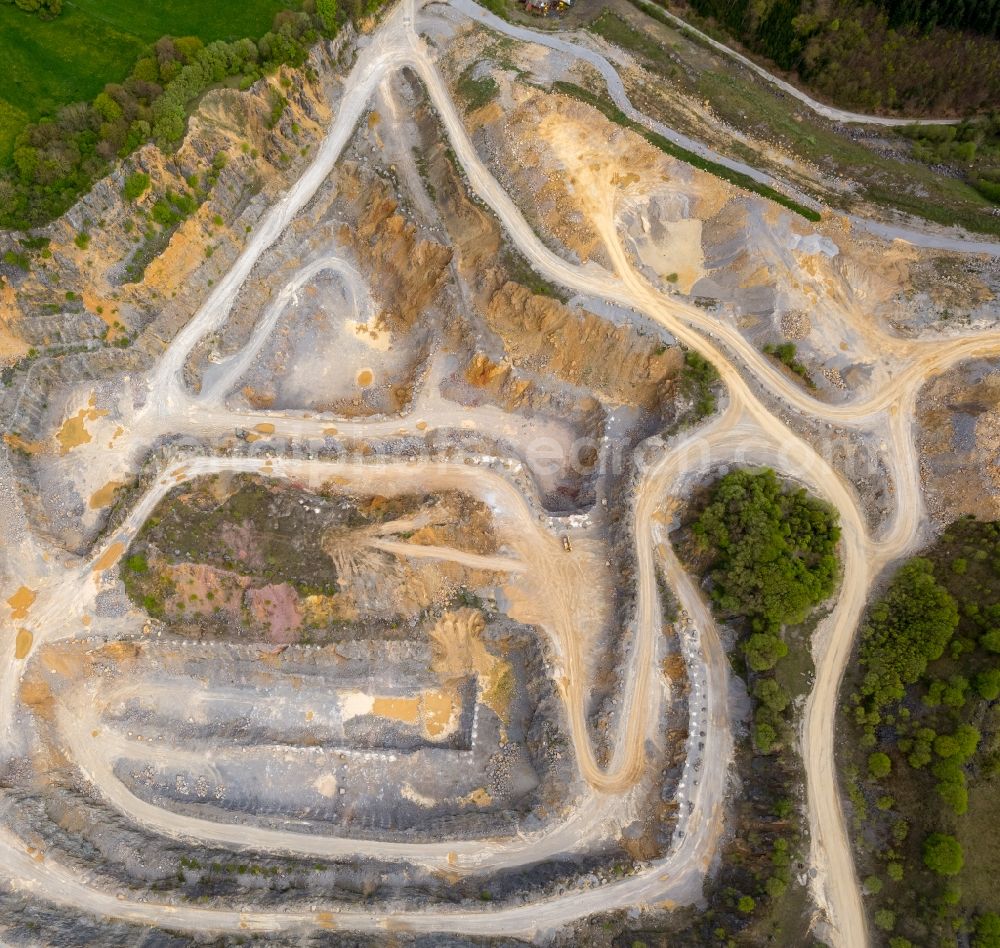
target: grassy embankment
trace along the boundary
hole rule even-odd
[[[771,200],[813,222],[820,220],[821,214],[770,187],[760,183],[746,175],[713,161],[703,158],[688,149],[674,143],[630,118],[612,102],[573,83],[557,80],[552,87],[557,91],[585,102],[601,111],[610,120],[639,134],[652,145],[670,156],[716,176],[737,186]]]
[[[275,12],[299,6],[291,0],[216,0],[210,4],[197,0],[162,0],[156,4],[129,0],[74,0],[54,19],[44,20],[12,5],[0,3],[0,129],[0,163],[10,159],[16,138],[26,124],[54,114],[61,106],[95,97],[107,83],[123,80],[148,46],[164,35],[199,37],[204,42],[260,36],[270,28]]]

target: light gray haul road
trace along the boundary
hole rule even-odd
[[[393,72],[410,66],[426,89],[472,191],[495,214],[508,236],[540,275],[572,291],[634,308],[716,365],[726,392],[726,409],[693,432],[648,444],[633,498],[637,621],[624,657],[623,694],[606,764],[601,764],[586,723],[586,665],[575,604],[589,576],[562,566],[558,529],[540,519],[538,502],[514,476],[520,465],[513,457],[469,465],[430,456],[410,463],[200,456],[165,466],[106,542],[70,569],[26,530],[9,472],[0,478],[4,522],[24,539],[5,551],[7,584],[37,589],[37,601],[24,624],[33,640],[25,660],[8,660],[0,669],[0,747],[8,758],[24,751],[18,725],[18,686],[24,669],[38,651],[74,633],[105,583],[114,581],[113,564],[170,488],[201,475],[240,471],[296,480],[337,476],[342,484],[393,491],[462,489],[491,503],[508,550],[483,558],[445,545],[413,549],[393,539],[372,537],[372,545],[396,557],[429,557],[533,579],[552,592],[540,626],[551,649],[585,797],[553,827],[517,838],[422,843],[355,839],[216,822],[172,812],[136,797],[117,776],[113,765],[128,748],[127,735],[97,743],[86,709],[62,709],[55,721],[76,764],[111,807],[152,832],[199,843],[252,847],[263,852],[398,860],[435,871],[478,872],[505,869],[581,852],[627,818],[666,697],[655,671],[663,621],[656,576],[660,569],[681,610],[677,624],[690,679],[701,700],[690,702],[690,740],[678,797],[685,814],[666,856],[614,884],[568,890],[528,904],[396,911],[331,904],[291,911],[215,907],[108,892],[95,879],[40,854],[6,828],[0,831],[0,874],[13,888],[79,912],[189,932],[304,932],[324,928],[504,935],[539,939],[595,911],[696,902],[724,831],[733,742],[730,718],[728,661],[710,610],[671,549],[656,512],[712,466],[731,461],[767,465],[807,486],[838,509],[843,529],[843,579],[836,606],[814,634],[815,681],[802,721],[813,895],[824,917],[826,937],[839,948],[857,948],[869,942],[866,921],[833,768],[837,692],[870,585],[884,567],[915,548],[925,517],[913,431],[914,399],[922,381],[964,358],[1000,352],[1000,333],[994,331],[932,340],[888,340],[895,371],[891,382],[836,405],[821,403],[783,374],[732,326],[652,285],[637,271],[623,243],[615,210],[591,220],[612,266],[570,264],[545,246],[476,151],[417,23],[416,0],[406,0],[389,13],[359,51],[331,126],[308,170],[265,216],[236,261],[144,381],[144,397],[127,433],[104,454],[108,470],[130,470],[159,437],[190,431],[208,437],[267,420],[302,440],[321,435],[331,422],[290,412],[242,413],[228,409],[225,396],[273,332],[284,307],[308,280],[323,270],[336,271],[349,287],[359,314],[369,306],[361,275],[340,258],[325,257],[301,270],[264,311],[246,347],[213,369],[200,395],[188,392],[182,370],[195,344],[223,325],[251,271],[327,179],[382,81]],[[795,415],[881,436],[894,489],[894,513],[876,536],[869,530],[854,487],[770,409],[758,392]],[[542,44],[597,66],[619,105],[644,124],[653,125],[624,99],[624,86],[612,67],[589,49],[499,21],[467,0],[453,0],[452,10],[522,42]],[[431,406],[422,416],[432,425],[455,428],[462,420],[453,408]],[[370,434],[384,437],[408,419],[369,425]],[[170,761],[173,750],[150,748],[150,759]],[[344,433],[361,438],[365,427],[344,421]],[[841,121],[872,120],[838,112]],[[484,410],[484,425],[498,421]]]

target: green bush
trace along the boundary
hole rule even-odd
[[[693,400],[696,418],[706,417],[714,412],[716,403],[713,388],[719,377],[713,365],[694,350],[686,350],[684,357],[684,366],[680,379],[680,387],[682,395]]]
[[[779,660],[787,656],[788,652],[788,646],[779,636],[769,633],[753,633],[743,646],[749,667],[756,672],[763,672],[772,669]]]
[[[922,851],[924,864],[935,873],[945,876],[954,876],[960,872],[964,864],[964,856],[962,848],[958,841],[952,836],[936,832],[929,835],[924,841]]]
[[[148,174],[137,171],[127,176],[124,183],[123,190],[123,196],[128,201],[133,202],[139,198],[150,186],[150,178]]]
[[[929,707],[938,707],[942,705],[950,708],[959,709],[965,705],[969,686],[967,679],[959,675],[955,675],[946,680],[937,679],[931,682],[922,702]]]
[[[36,13],[40,19],[46,20],[51,19],[57,16],[61,13],[63,0],[7,0],[7,2],[13,3],[21,10],[31,13]]]
[[[30,270],[30,261],[26,254],[16,252],[12,250],[7,250],[3,256],[3,262],[9,265],[18,267],[18,268],[27,272]]]
[[[974,684],[977,694],[984,700],[991,701],[1000,696],[1000,669],[994,668],[981,673],[977,674],[974,680]]]
[[[152,594],[147,594],[142,597],[142,602],[143,606],[149,615],[155,617],[162,617],[164,613],[163,604],[157,597]]]
[[[1000,948],[1000,915],[992,912],[987,912],[976,917],[973,928],[973,936],[971,942],[972,948]]]
[[[797,360],[797,348],[794,343],[786,342],[787,343],[775,344],[771,343],[764,345],[763,352],[772,356],[801,378],[809,388],[815,388],[815,384],[804,364]]]
[[[708,504],[692,528],[698,547],[711,555],[712,598],[720,613],[748,617],[755,634],[748,643],[748,659],[755,670],[762,670],[781,657],[783,646],[774,634],[786,623],[802,622],[812,607],[833,593],[838,567],[835,550],[840,535],[836,512],[801,489],[784,489],[771,469],[756,473],[740,469],[725,476],[714,486]]]
[[[738,911],[744,914],[751,914],[755,909],[756,903],[753,897],[749,895],[742,895],[738,901],[737,905]]]
[[[777,734],[773,726],[765,722],[759,722],[754,725],[753,732],[753,739],[756,750],[760,753],[765,754],[770,753],[773,748],[777,738]]]
[[[945,758],[951,757],[958,753],[958,743],[952,735],[939,735],[934,742],[934,753],[940,757]]]
[[[859,663],[867,670],[858,692],[869,708],[876,711],[888,703],[899,701],[903,696],[905,686],[914,683],[926,670],[928,662],[940,658],[958,623],[958,608],[948,591],[937,583],[929,560],[917,557],[900,569],[883,599],[872,609],[862,630]]]
[[[780,713],[789,705],[790,697],[783,687],[773,678],[764,678],[757,682],[754,688],[754,695],[762,706],[775,713]]]
[[[874,914],[874,920],[876,927],[883,931],[892,931],[896,923],[896,915],[892,910],[885,908],[880,908]]]
[[[967,723],[963,723],[956,728],[954,735],[956,741],[958,745],[958,757],[963,762],[970,760],[978,748],[981,738],[981,734],[977,728]]]
[[[316,13],[320,20],[324,29],[329,36],[336,32],[337,25],[338,11],[337,0],[316,0]]]
[[[990,652],[996,653],[1000,653],[1000,629],[993,629],[981,635],[979,641],[983,648]]]
[[[787,889],[787,882],[779,876],[771,876],[766,880],[765,889],[769,897],[775,900],[780,899],[785,893]]]
[[[946,886],[940,897],[941,904],[947,906],[955,906],[959,904],[961,900],[961,891],[957,884],[951,884]]]
[[[930,728],[919,728],[913,741],[912,750],[907,759],[910,766],[916,769],[922,768],[931,762],[934,742],[936,738],[936,732]]]
[[[881,779],[889,775],[891,768],[891,760],[884,752],[874,752],[868,756],[868,771],[870,776],[876,779]]]
[[[936,785],[936,791],[946,805],[950,807],[955,814],[960,816],[965,814],[968,810],[968,791],[963,778],[960,782],[941,782]]]
[[[162,228],[170,228],[179,224],[197,209],[198,201],[193,195],[183,192],[176,192],[168,188],[163,197],[159,198],[154,204],[151,211],[152,220]]]
[[[972,182],[974,187],[986,198],[996,203],[1000,204],[1000,184],[985,177],[981,176],[976,176]]]

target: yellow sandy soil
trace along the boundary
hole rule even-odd
[[[29,347],[17,333],[16,328],[21,317],[21,312],[17,302],[17,295],[15,289],[4,277],[0,275],[0,363],[5,364],[13,363],[27,354]]]
[[[115,480],[111,480],[92,494],[88,504],[91,509],[100,509],[106,507],[112,503],[116,491],[122,486],[124,482]]]
[[[12,596],[6,600],[12,611],[11,618],[18,620],[26,618],[31,606],[34,602],[37,595],[35,591],[25,586],[21,586]]]
[[[115,542],[109,546],[102,556],[96,561],[93,567],[93,572],[102,572],[107,570],[117,563],[125,549],[125,545],[121,542]]]
[[[27,629],[22,628],[17,631],[15,646],[15,658],[20,660],[25,658],[30,651],[33,639],[31,631]]]
[[[64,455],[76,447],[90,442],[92,437],[86,426],[86,421],[94,421],[107,415],[107,411],[95,408],[96,399],[93,393],[89,399],[87,407],[80,409],[77,414],[66,418],[56,435],[56,439],[60,446],[60,453]]]

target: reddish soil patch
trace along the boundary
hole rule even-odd
[[[251,523],[235,524],[227,521],[220,529],[219,534],[223,540],[229,547],[236,558],[250,567],[258,569],[264,567],[264,561],[259,552],[256,531]]]
[[[188,615],[210,615],[218,611],[223,610],[235,616],[240,616],[243,591],[250,582],[248,578],[204,564],[172,564],[167,571],[170,578],[175,584],[174,610],[181,611]],[[177,608],[182,601],[183,611]]]
[[[267,626],[266,637],[269,641],[279,644],[288,644],[298,641],[298,631],[302,624],[302,614],[298,594],[294,588],[287,584],[271,584],[258,589],[250,589],[247,594],[249,609],[254,620]]]

